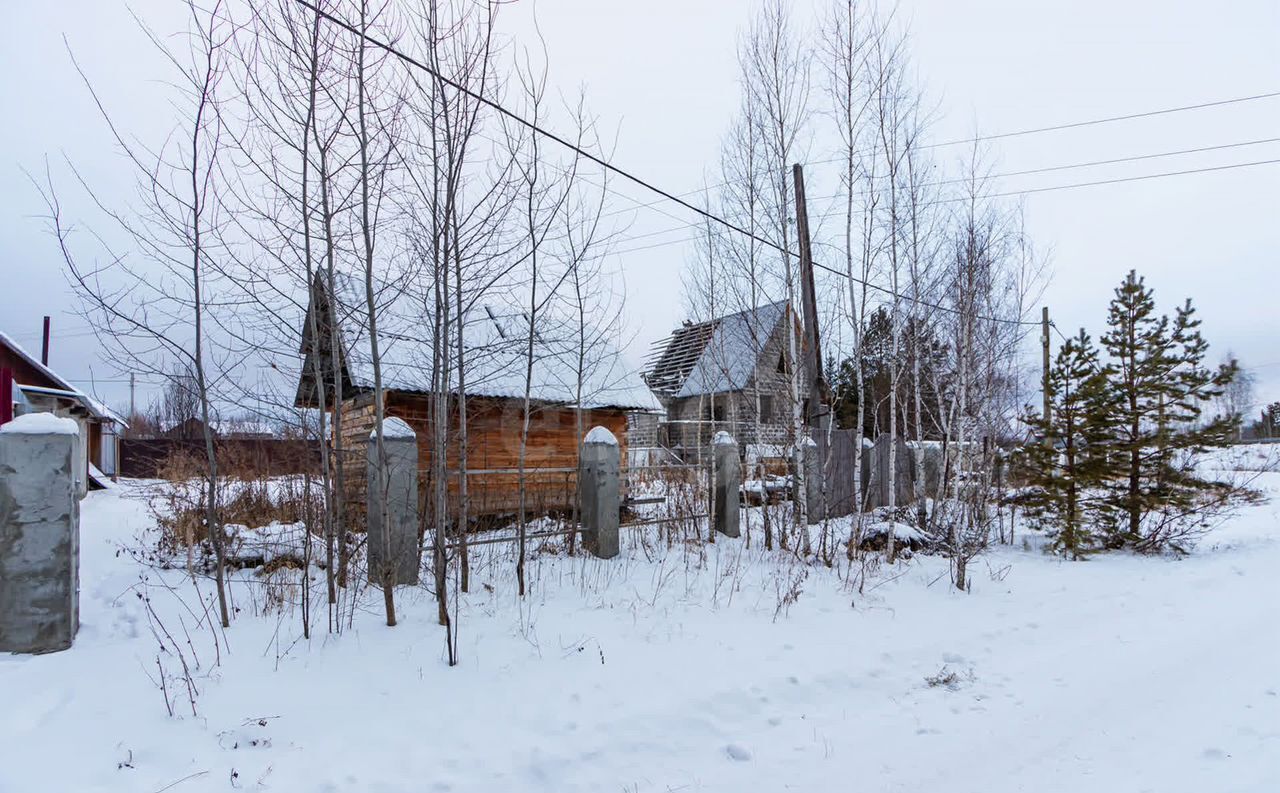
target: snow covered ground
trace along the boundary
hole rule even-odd
[[[944,560],[922,556],[876,573],[860,596],[823,567],[800,567],[726,539],[707,549],[648,554],[629,539],[620,558],[606,562],[539,555],[530,565],[532,596],[518,603],[509,570],[481,569],[460,617],[461,666],[448,669],[433,602],[423,589],[402,590],[399,627],[382,625],[379,594],[370,590],[346,633],[300,641],[297,613],[261,615],[265,587],[252,573],[240,573],[233,589],[240,609],[217,667],[208,632],[192,631],[197,717],[180,692],[171,718],[155,685],[157,647],[136,585],[145,573],[153,606],[171,632],[194,623],[201,601],[179,571],[151,571],[118,549],[148,527],[147,511],[129,487],[90,494],[82,510],[82,629],[72,651],[37,657],[0,656],[0,792],[38,791],[572,791],[1071,791],[1280,791],[1280,510],[1274,502],[1250,508],[1183,561],[1114,554],[1079,563],[1060,562],[1031,547],[998,548],[975,564],[972,594],[947,587]],[[1262,479],[1272,495],[1280,494],[1280,473]]]

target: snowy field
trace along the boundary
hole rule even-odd
[[[953,791],[1280,792],[1280,512],[1276,501],[1248,508],[1183,560],[1113,554],[1081,563],[1059,562],[1029,544],[997,548],[974,564],[971,594],[948,588],[945,560],[920,556],[874,574],[861,596],[823,567],[801,567],[726,539],[709,548],[701,570],[698,553],[676,550],[650,558],[633,542],[612,562],[543,556],[530,563],[533,596],[518,603],[509,570],[481,569],[461,611],[460,667],[447,668],[434,603],[423,589],[402,590],[399,627],[383,626],[378,592],[367,591],[352,628],[336,638],[319,626],[311,642],[300,641],[297,613],[261,615],[264,586],[250,573],[237,573],[233,591],[240,610],[216,668],[208,632],[192,631],[197,717],[180,691],[171,718],[155,682],[157,649],[137,584],[145,573],[153,606],[169,629],[192,623],[201,600],[179,570],[160,573],[117,551],[146,530],[149,519],[133,485],[90,494],[82,507],[82,627],[73,650],[41,657],[0,656],[0,791],[429,791]],[[1280,473],[1260,480],[1271,496],[1280,495]]]

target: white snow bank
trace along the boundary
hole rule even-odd
[[[871,537],[886,536],[891,529],[896,540],[908,542],[925,542],[928,537],[914,527],[906,523],[890,521],[878,521],[865,525],[864,530],[864,537]]]
[[[281,558],[301,559],[305,553],[304,539],[306,528],[302,522],[287,524],[274,522],[266,526],[253,528],[237,524],[226,525],[229,555],[247,558],[261,556],[264,565]]]
[[[615,436],[606,428],[602,426],[596,426],[591,429],[584,438],[584,444],[595,444],[617,446],[618,442]]]
[[[56,434],[79,435],[79,425],[74,419],[57,416],[51,413],[42,412],[25,414],[17,417],[0,427],[0,433],[17,434]]]
[[[416,434],[410,426],[404,421],[397,417],[384,418],[383,425],[383,438],[415,438]],[[370,438],[373,439],[377,437],[377,427],[370,433]]]
[[[1224,528],[1241,540],[1230,549],[1200,551],[1180,561],[1116,553],[1073,564],[1021,546],[997,545],[971,565],[971,593],[951,590],[946,557],[917,555],[907,562],[864,566],[865,589],[844,572],[796,560],[794,550],[763,550],[760,509],[743,511],[744,538],[700,546],[654,542],[657,530],[624,532],[618,559],[530,554],[531,597],[517,598],[508,548],[494,544],[471,548],[473,587],[453,600],[462,634],[460,665],[448,667],[435,602],[422,586],[398,589],[398,627],[386,628],[377,587],[342,589],[344,631],[327,632],[324,571],[311,570],[312,639],[302,639],[298,607],[263,611],[305,580],[297,569],[229,574],[234,624],[226,632],[207,628],[213,586],[119,551],[154,524],[137,484],[125,481],[120,490],[91,492],[82,505],[81,630],[71,651],[43,656],[0,656],[0,790],[137,791],[454,791],[531,793],[829,791],[848,778],[867,790],[1074,793],[1081,791],[1245,792],[1280,790],[1280,688],[1276,673],[1280,633],[1258,628],[1280,620],[1274,572],[1280,565],[1280,513],[1275,503],[1248,506]],[[189,707],[179,658],[157,649],[153,612],[188,652],[198,696]],[[1280,473],[1265,473],[1258,488],[1280,493]],[[775,526],[788,524],[787,505],[780,505]],[[715,675],[677,674],[672,670],[713,669]]]
[[[721,430],[716,432],[712,440],[712,445],[736,445],[736,442],[730,434],[726,431]]]

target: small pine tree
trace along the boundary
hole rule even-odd
[[[1025,419],[1039,438],[1025,448],[1033,494],[1027,502],[1031,518],[1055,537],[1054,549],[1073,559],[1079,559],[1098,545],[1097,527],[1111,525],[1109,503],[1098,495],[1113,470],[1107,450],[1115,438],[1115,392],[1109,387],[1110,367],[1101,367],[1091,338],[1083,331],[1062,345],[1049,372],[1050,417],[1030,416]]]
[[[1190,300],[1178,309],[1174,321],[1156,313],[1153,293],[1132,270],[1115,293],[1108,312],[1109,330],[1101,339],[1112,360],[1110,381],[1116,408],[1114,440],[1108,446],[1122,473],[1113,487],[1110,502],[1123,518],[1109,538],[1109,546],[1146,547],[1142,531],[1143,519],[1155,510],[1190,509],[1199,495],[1214,484],[1198,478],[1193,468],[1196,454],[1228,444],[1238,420],[1229,415],[1201,423],[1203,410],[1235,376],[1235,367],[1228,365],[1214,372],[1203,366],[1208,345],[1201,335]]]

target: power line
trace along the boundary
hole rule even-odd
[[[1279,137],[1207,146],[1103,160],[1055,166],[996,174],[988,178],[1003,178],[1074,169],[1141,161],[1152,159],[1265,144],[1280,141]],[[933,184],[944,184],[953,183],[958,180],[947,180]]]
[[[1235,104],[1271,98],[1280,96],[1280,91],[1247,96],[1129,114],[1013,131],[983,135],[924,145],[920,148],[928,149],[981,142],[1084,127],[1115,122],[1151,117],[1187,111]],[[844,161],[845,157],[838,157],[817,161],[812,164],[824,164]]]
[[[1280,91],[1266,93],[1130,114],[1060,124],[1042,127],[983,135],[937,143],[927,144],[921,147],[929,149],[1043,133],[1168,114],[1266,99],[1280,96]],[[679,194],[685,196],[693,195],[708,189],[713,189],[744,181],[746,179],[733,179]],[[844,161],[844,156],[812,161],[810,165],[818,165]],[[642,205],[648,207],[660,202],[655,201]],[[628,209],[615,210],[614,214],[632,210]]]
[[[306,0],[296,0],[296,2],[376,47],[427,73],[456,90],[493,109],[505,116],[607,169],[680,205],[745,236],[777,250],[786,256],[799,257],[794,253],[770,240],[758,236],[725,219],[699,207],[620,168],[530,121],[500,104],[470,90],[393,47],[357,29],[348,23],[320,9]],[[960,313],[948,308],[903,296],[885,288],[848,276],[867,287],[885,292],[895,297],[939,310]],[[996,318],[977,317],[1014,324],[1035,324],[1017,320],[1004,320]],[[820,266],[833,272],[839,272],[814,262],[814,266]]]
[[[1280,96],[1279,91],[1162,109],[1055,125],[987,135],[931,145],[937,147],[1022,136],[1047,132],[1078,128],[1088,126],[1150,117],[1206,108],[1235,104]]]
[[[1061,185],[1057,185],[991,194],[983,198],[999,198],[1095,186],[1187,175],[1280,163],[1280,159],[1266,160],[1159,173]],[[613,252],[617,254],[635,252],[669,245],[682,244],[700,239],[700,236],[692,236]],[[968,200],[967,196],[926,202],[922,207]],[[814,218],[820,220],[834,216],[838,212],[818,215]],[[681,229],[673,228],[666,231],[675,231]]]
[[[1224,170],[1268,164],[1280,163],[1280,159],[1269,160],[1138,176],[1039,188],[1013,192],[993,194],[985,198],[1006,197],[1041,192],[1111,184]],[[818,262],[813,261],[814,267],[854,281],[868,288],[929,308],[955,314],[963,312],[941,305],[899,294],[890,289],[874,284]],[[696,236],[614,252],[616,254],[630,253],[668,245],[685,243],[701,238]],[[1019,325],[1039,325],[1037,320],[1014,320],[978,315],[976,319]],[[967,196],[930,202],[924,206],[968,200]],[[797,255],[774,244],[773,247],[789,256]]]
[[[1052,191],[1139,181],[1176,176],[1213,172],[1280,163],[1280,158],[1274,159],[1167,172],[1129,177],[1125,177],[1023,190],[1004,193],[991,194],[986,198],[995,198],[1024,195]],[[959,200],[969,200],[963,197],[958,199],[948,199],[934,203],[947,203]]]
[[[1280,137],[1253,140],[1130,156],[1015,171],[993,174],[983,177],[984,180],[990,180],[1043,173],[1141,161],[1197,153],[1222,150],[1280,142]],[[939,186],[967,182],[969,178],[962,177],[922,183],[920,186]],[[834,198],[846,195],[840,192],[829,196],[824,196],[820,198]],[[867,195],[867,191],[861,191],[855,195]]]
[[[499,103],[469,89],[407,54],[321,9],[307,0],[295,0],[298,4],[313,11],[318,17],[336,25],[407,64],[427,73],[446,85],[598,165],[695,213],[776,250],[787,256],[798,256],[775,242],[759,236],[617,166],[527,119]],[[1072,123],[977,137],[967,140],[930,145],[934,147],[1001,138],[1151,116],[1278,96],[1280,92],[1251,96]],[[1208,169],[1078,184],[1006,194],[1011,195],[1136,180],[1140,179],[1279,162],[1273,160]],[[956,310],[905,296],[815,262],[813,266],[844,276],[869,288],[931,308],[958,314]],[[991,317],[976,318],[1019,325],[1038,324],[1031,321],[1002,319]]]
[[[565,147],[581,156],[614,173],[702,216],[720,223],[738,232],[765,244],[777,247],[775,243],[756,236],[749,231],[711,213],[613,164],[527,119],[498,103],[473,91],[386,43],[359,30],[347,22],[332,15],[306,0],[296,0],[297,3],[311,10],[320,17],[341,27],[372,45],[403,61],[431,75],[441,82],[537,133]]]
[[[989,175],[983,180],[991,180],[1044,173],[1132,162],[1257,145],[1278,142],[1280,137],[1254,140],[1108,159],[1023,170]],[[694,221],[656,231],[616,238],[614,242],[628,242],[697,227],[701,222]],[[965,182],[970,180],[964,177],[922,183],[920,187],[933,186],[940,186]],[[838,215],[838,210],[816,214],[814,219],[824,219]],[[840,198],[846,194],[836,193],[831,195],[815,197],[817,201]],[[861,191],[853,195],[863,196],[868,195],[867,191]],[[623,195],[629,200],[636,201],[630,197]]]

